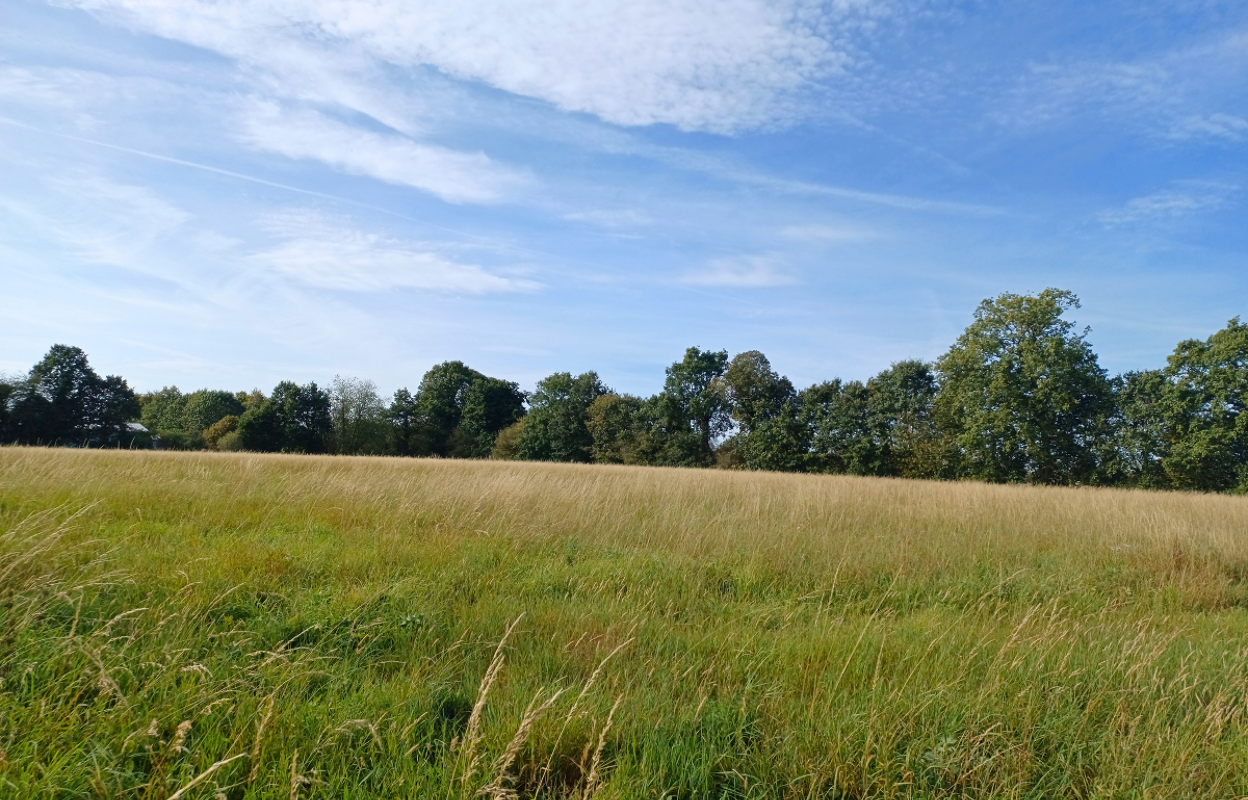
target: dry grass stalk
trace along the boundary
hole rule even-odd
[[[465,763],[462,782],[469,783],[478,765],[478,750],[482,739],[481,720],[490,688],[500,674],[504,659],[504,646],[509,637],[524,615],[523,613],[513,621],[497,644],[491,663],[484,676],[479,688],[477,700],[469,717],[461,747],[462,757]]]
[[[601,764],[601,758],[607,735],[612,725],[614,716],[623,698],[622,694],[617,697],[601,731],[586,780],[582,796],[583,800],[589,800],[596,792],[601,782],[599,771]]]
[[[514,798],[518,795],[511,789],[503,786],[503,782],[509,779],[509,770],[528,737],[531,728],[544,713],[552,707],[565,690],[561,689],[557,691],[543,703],[536,705],[544,690],[539,690],[526,709],[521,722],[506,749],[496,763],[494,780],[478,791],[478,795],[484,795],[501,800],[505,798]]]
[[[533,794],[539,794],[544,785],[546,778],[550,775],[554,758],[559,749],[564,734],[568,726],[574,718],[580,702],[589,692],[593,687],[606,664],[609,660],[635,639],[630,637],[614,649],[602,660],[594,671],[577,697],[565,718],[546,764],[543,769]]]
[[[265,710],[258,724],[257,731],[250,757],[250,767],[246,782],[249,787],[254,780],[260,767],[260,757],[265,729],[273,713],[274,707],[274,697],[271,693],[264,699],[264,706]]]
[[[55,547],[71,529],[70,523],[76,518],[84,514],[95,504],[93,503],[80,509],[60,524],[53,524],[57,516],[67,508],[63,505],[33,514],[17,523],[15,527],[0,536],[0,596],[17,593],[29,589],[38,578],[37,574],[22,575],[23,572],[39,572],[38,567],[49,560],[48,556],[55,551]]]
[[[104,663],[100,649],[93,649],[84,647],[81,651],[94,661],[98,671],[97,684],[102,694],[116,697],[118,704],[124,708],[129,706],[129,701],[122,692],[119,684],[111,675]]]
[[[222,767],[240,758],[242,758],[247,754],[239,754],[232,757],[216,762],[199,775],[194,778],[166,800],[178,800],[187,792],[205,780]]]
[[[184,745],[186,737],[192,726],[192,720],[185,720],[178,725],[171,747],[171,753],[177,753],[184,750]]]
[[[290,771],[290,800],[297,800],[299,787],[301,782],[300,778],[297,772],[298,749],[296,748],[292,755]]]

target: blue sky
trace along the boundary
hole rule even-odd
[[[198,0],[5,0],[0,22],[0,372],[24,372],[55,342],[84,347],[98,371],[122,374],[137,388],[270,388],[280,379],[327,381],[336,374],[374,379],[384,391],[415,386],[428,366],[450,358],[529,387],[549,372],[595,370],[615,389],[650,394],[685,347],[762,351],[799,386],[834,377],[864,379],[903,357],[936,358],[960,334],[981,298],[1059,286],[1083,299],[1076,317],[1110,372],[1159,366],[1181,338],[1205,337],[1248,308],[1248,4],[1205,0],[1144,3],[698,0],[606,2]]]

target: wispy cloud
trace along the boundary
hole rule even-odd
[[[718,259],[712,260],[702,269],[685,274],[681,279],[682,283],[698,286],[736,288],[765,288],[792,284],[796,282],[795,278],[780,271],[775,258],[768,256],[743,256],[745,257]]]
[[[1193,115],[1176,120],[1167,133],[1168,138],[1180,141],[1209,140],[1236,143],[1248,139],[1248,119],[1230,114],[1214,113],[1205,115]]]
[[[492,272],[480,266],[455,260],[436,245],[390,238],[355,228],[315,213],[292,213],[272,214],[265,227],[281,242],[250,256],[249,260],[298,283],[319,288],[357,292],[373,292],[403,288],[474,294],[532,291],[540,287],[535,280]]]
[[[695,0],[679,3],[651,0],[580,2],[561,0],[518,7],[504,0],[354,3],[343,0],[321,3],[270,0],[174,2],[167,0],[80,0],[75,4],[99,15],[158,35],[209,48],[282,76],[297,76],[311,62],[305,55],[318,51],[356,71],[366,70],[368,60],[403,67],[430,65],[448,74],[547,101],[564,110],[591,113],[609,122],[626,125],[671,124],[684,129],[728,132],[774,125],[805,113],[792,101],[813,82],[839,74],[852,63],[846,32],[878,23],[895,5],[884,0],[860,0],[816,6],[804,0]],[[330,94],[360,96],[354,87],[334,80],[325,85]]]
[[[29,233],[55,241],[59,247],[84,263],[103,264],[156,274],[147,263],[147,259],[159,245],[184,232],[191,215],[145,187],[116,182],[86,171],[46,178],[44,185],[49,191],[43,202],[32,202],[28,199],[14,196],[0,196],[0,205],[13,220],[21,220]]]
[[[868,241],[878,239],[881,234],[875,229],[859,225],[839,223],[835,224],[818,223],[814,224],[792,225],[781,228],[780,234],[787,238],[802,241],[811,241],[827,243],[852,243]]]
[[[1219,182],[1203,181],[1184,181],[1166,189],[1131,199],[1121,207],[1104,211],[1098,217],[1105,226],[1113,227],[1142,222],[1184,217],[1222,207],[1237,190],[1236,186]]]
[[[574,222],[581,222],[608,228],[630,228],[651,225],[654,221],[650,215],[637,209],[596,209],[569,213],[564,215],[563,219]]]
[[[78,109],[80,105],[80,98],[90,94],[98,97],[101,91],[111,89],[111,82],[99,74],[66,68],[48,69],[0,65],[0,97],[9,103],[17,103],[45,108]]]
[[[1052,63],[1032,65],[1014,94],[1015,103],[996,115],[996,120],[1012,127],[1032,127],[1069,122],[1073,118],[1092,113],[1098,114],[1132,112],[1147,108],[1157,109],[1171,104],[1170,86],[1175,78],[1170,70],[1158,63],[1081,62],[1077,63]]]
[[[1229,103],[1237,106],[1242,100],[1242,88],[1248,77],[1248,32],[1234,31],[1198,45],[1180,47],[1135,60],[1103,60],[1073,59],[1032,64],[1016,83],[1004,104],[990,116],[997,122],[1014,129],[1036,129],[1099,120],[1143,132],[1152,137],[1166,139],[1238,139],[1244,135],[1243,119],[1226,111]]]
[[[296,159],[313,159],[350,173],[425,190],[449,202],[496,203],[528,181],[521,173],[496,163],[483,153],[466,153],[420,143],[401,136],[384,134],[353,127],[308,109],[286,111],[273,102],[255,101],[248,104],[242,116],[239,138],[250,146]]]

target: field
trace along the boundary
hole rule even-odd
[[[1248,791],[1248,498],[644,468],[397,459],[84,451],[0,448],[0,797],[260,798],[468,797],[649,798],[1090,798],[1237,797]]]

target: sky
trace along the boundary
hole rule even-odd
[[[413,387],[432,364],[452,359],[527,388],[551,372],[595,370],[615,390],[650,395],[687,347],[762,352],[800,387],[835,377],[864,380],[902,358],[935,359],[954,342],[983,298],[1059,287],[1082,299],[1073,316],[1111,374],[1160,366],[1181,339],[1205,338],[1248,309],[1248,5],[1241,0],[1136,1],[744,0],[326,0],[6,0],[0,6],[0,373],[24,373],[56,342],[83,348],[100,374],[122,374],[136,390],[271,387],[281,380],[328,382],[335,375],[372,379],[384,392]]]

